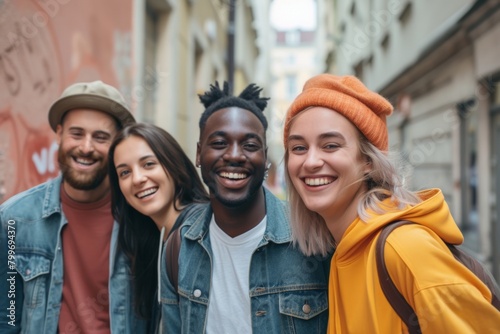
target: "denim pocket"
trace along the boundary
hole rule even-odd
[[[304,320],[308,320],[320,314],[328,309],[328,299],[326,290],[302,290],[298,291],[290,291],[279,293],[279,308],[281,314]]]
[[[24,287],[25,305],[28,307],[34,308],[43,302],[45,298],[45,285],[48,279],[48,275],[50,271],[51,260],[41,255],[33,254],[28,254],[18,253],[16,256],[16,265],[18,273],[20,274],[24,282]]]

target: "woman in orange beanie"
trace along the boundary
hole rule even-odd
[[[329,333],[401,333],[410,330],[385,297],[378,276],[376,242],[382,229],[391,222],[403,220],[413,222],[397,228],[387,237],[382,258],[395,285],[416,314],[411,314],[410,322],[416,323],[422,333],[488,333],[500,329],[500,313],[492,304],[492,292],[480,279],[454,258],[445,243],[462,244],[463,237],[452,216],[439,188],[414,193],[403,186],[403,180],[388,157],[388,135],[385,119],[393,110],[391,104],[381,96],[369,90],[355,77],[324,74],[312,78],[306,83],[301,94],[294,100],[286,116],[284,134],[286,176],[290,203],[292,232],[295,243],[307,255],[324,255],[335,248],[331,263],[329,287]]]

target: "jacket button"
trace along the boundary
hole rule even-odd
[[[194,297],[199,298],[201,295],[201,290],[197,289],[193,292]]]
[[[27,274],[25,275],[30,275],[31,274],[31,270],[29,269],[27,269],[25,273]]]
[[[311,308],[309,304],[304,304],[302,308],[302,310],[305,314],[309,314],[311,312]]]

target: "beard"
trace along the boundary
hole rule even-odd
[[[202,172],[202,178],[205,183],[208,187],[211,195],[224,206],[230,208],[236,208],[240,207],[242,208],[253,203],[256,197],[261,190],[264,178],[263,179],[264,173],[257,172],[257,173],[253,175],[253,179],[247,188],[246,192],[234,198],[232,192],[228,190],[223,188],[219,189],[220,185],[216,184],[214,180],[211,176],[205,177]]]
[[[212,193],[217,200],[224,206],[229,208],[233,208],[244,207],[254,202],[254,199],[258,193],[261,188],[262,182],[261,185],[256,184],[252,185],[251,189],[242,197],[237,199],[232,199],[226,197],[216,190],[212,191]]]
[[[59,167],[63,177],[63,180],[69,184],[72,187],[79,190],[91,190],[95,189],[104,181],[108,174],[107,161],[103,161],[102,166],[92,171],[84,172],[78,171],[71,167],[70,161],[73,160],[73,151],[70,151],[66,153],[61,149],[62,144],[58,151],[58,159]],[[93,154],[85,157],[95,160],[103,160]]]

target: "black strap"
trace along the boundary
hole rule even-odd
[[[385,246],[388,235],[396,228],[403,225],[410,224],[412,223],[408,221],[396,221],[384,227],[381,232],[376,244],[376,260],[378,275],[381,287],[387,299],[393,308],[409,329],[409,334],[421,334],[418,318],[413,309],[396,287],[388,272],[385,261]]]
[[[166,257],[165,255],[166,263],[167,275],[176,292],[178,289],[179,258],[181,243],[181,229],[180,227],[183,223],[185,219],[190,214],[202,209],[202,205],[198,204],[192,204],[183,209],[183,210],[176,220],[170,232],[165,245],[166,249]]]
[[[491,303],[496,309],[500,311],[500,300],[497,298],[500,294],[499,288],[496,281],[488,270],[474,257],[456,245],[446,244],[453,255],[458,261],[464,265],[478,277],[490,290],[492,295],[492,299]]]
[[[180,228],[176,228],[169,236],[166,242],[166,262],[167,274],[169,279],[176,291],[177,291],[178,285],[179,257],[181,241]]]

